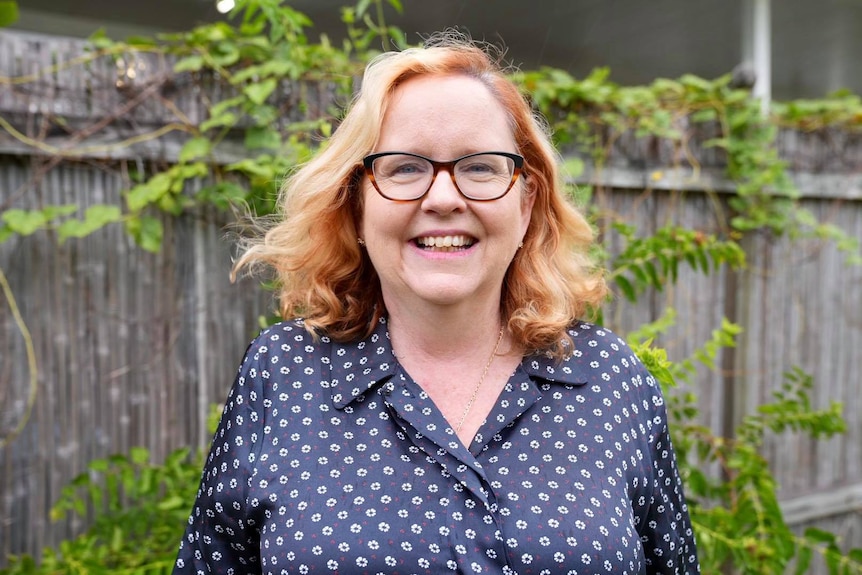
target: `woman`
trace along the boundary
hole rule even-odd
[[[668,434],[665,410],[658,385],[623,342],[607,330],[576,320],[605,297],[605,286],[586,256],[592,237],[588,223],[563,199],[555,151],[527,103],[486,52],[464,40],[447,35],[422,48],[382,55],[367,67],[361,91],[336,133],[317,157],[287,180],[282,199],[284,219],[239,258],[237,269],[262,263],[278,272],[281,314],[290,320],[267,329],[250,345],[225,407],[174,573],[697,573],[693,536]]]

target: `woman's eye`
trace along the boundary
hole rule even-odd
[[[406,175],[411,174],[418,173],[422,171],[421,167],[417,164],[413,163],[407,164],[402,164],[395,167],[392,174],[404,174]]]
[[[466,171],[482,173],[483,172],[493,172],[495,171],[493,167],[487,164],[481,163],[472,163],[465,166]]]
[[[460,175],[473,178],[490,177],[495,177],[503,173],[503,167],[500,166],[494,163],[483,161],[472,161],[468,163],[459,163],[457,167],[457,171]]]

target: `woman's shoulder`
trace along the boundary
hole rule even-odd
[[[641,360],[623,336],[615,332],[612,328],[585,321],[579,321],[571,324],[567,329],[567,333],[571,339],[572,345],[568,359],[583,366],[588,366],[591,371],[602,371],[603,378],[607,379],[609,373],[619,376],[626,374],[639,378],[647,378],[650,387],[653,379]]]
[[[257,397],[271,396],[273,393],[282,394],[289,391],[296,392],[307,388],[307,384],[324,380],[328,353],[328,338],[318,336],[309,330],[301,319],[293,319],[274,323],[261,329],[249,344],[239,366],[235,386],[241,390],[255,391]]]
[[[328,342],[329,338],[316,332],[307,326],[303,318],[294,318],[292,319],[278,321],[262,328],[255,339],[255,341],[290,341],[299,343],[310,342],[318,342],[323,341]]]
[[[617,334],[610,328],[586,321],[580,321],[570,324],[566,331],[574,345],[574,350],[595,349],[603,349],[611,351],[615,353],[633,354],[631,349],[623,337]]]
[[[319,352],[321,345],[329,343],[329,339],[325,336],[320,336],[309,330],[301,318],[277,322],[262,328],[250,343],[246,352],[246,359],[252,358],[259,359],[263,357],[275,355],[283,356],[288,355],[313,355]]]

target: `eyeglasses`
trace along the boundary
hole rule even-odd
[[[415,154],[400,152],[384,152],[367,156],[363,160],[365,171],[375,189],[385,198],[395,201],[410,201],[420,199],[429,191],[441,169],[447,170],[457,190],[466,198],[477,201],[492,201],[505,196],[519,178],[525,159],[517,154],[502,152],[486,152],[471,154],[446,162],[440,162]]]

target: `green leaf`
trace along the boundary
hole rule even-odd
[[[176,217],[182,213],[184,203],[179,195],[166,194],[160,198],[156,204],[159,209]]]
[[[46,215],[40,210],[27,211],[19,209],[11,209],[4,212],[0,216],[12,232],[25,236],[30,235],[44,228],[48,222]]]
[[[23,236],[30,235],[46,227],[53,220],[61,216],[73,213],[78,209],[76,205],[52,205],[40,210],[27,210],[13,209],[7,210],[0,215],[0,220],[7,224],[0,229],[0,243],[15,233]]]
[[[94,205],[86,210],[84,220],[73,219],[64,221],[59,227],[58,231],[60,243],[71,237],[80,238],[89,235],[108,224],[122,220],[122,214],[119,206],[103,205]]]
[[[713,108],[705,108],[691,114],[691,121],[695,123],[702,123],[714,121],[718,120],[718,115],[717,111]]]
[[[160,252],[163,235],[163,227],[161,221],[155,218],[148,216],[142,216],[140,217],[133,217],[126,220],[126,227],[127,231],[133,238],[137,244],[145,250],[154,253]]]
[[[652,261],[648,260],[644,262],[644,269],[648,276],[650,281],[650,284],[660,291],[663,289],[663,283],[657,272],[656,268]]]
[[[394,26],[391,26],[387,29],[394,45],[400,48],[406,48],[408,45],[407,37],[402,30]]]
[[[201,201],[210,203],[222,210],[227,210],[234,205],[240,205],[244,200],[246,196],[246,190],[237,184],[230,182],[220,182],[220,183],[204,187],[197,194],[197,199]]]
[[[836,537],[833,533],[814,527],[809,527],[803,532],[806,538],[817,544],[821,544],[832,545],[836,544]]]
[[[213,116],[201,123],[199,129],[204,132],[212,128],[225,126],[227,127],[231,127],[237,123],[238,117],[232,112],[228,112]]]
[[[141,210],[145,207],[157,201],[164,195],[169,193],[172,182],[170,175],[163,172],[156,175],[147,181],[130,189],[127,194],[127,203],[128,207],[131,212],[137,212]]]
[[[45,207],[42,211],[48,220],[52,220],[60,216],[67,215],[74,213],[78,210],[78,206],[74,204],[68,204],[64,205],[53,205]]]
[[[198,71],[204,66],[204,60],[202,56],[198,55],[192,55],[179,60],[174,67],[174,71],[178,73],[183,72],[191,72]]]
[[[196,137],[187,141],[180,152],[179,157],[180,162],[188,162],[206,157],[210,152],[212,148],[212,143],[210,139],[202,137]]]
[[[266,178],[275,178],[275,173],[271,163],[265,163],[267,156],[261,156],[256,159],[247,159],[236,162],[227,166],[227,170],[232,171],[240,171],[250,175]]]
[[[174,182],[171,188],[171,192],[180,193],[183,189],[185,180],[208,175],[209,169],[206,163],[202,162],[196,162],[183,165],[178,165],[171,169],[175,177]]]
[[[126,38],[125,42],[131,46],[138,48],[145,48],[154,47],[158,45],[157,41],[152,37],[136,35],[133,35]]]
[[[255,127],[272,127],[278,120],[281,114],[281,113],[275,106],[265,104],[256,106],[248,112],[249,117],[253,120]]]
[[[370,5],[372,0],[359,0],[356,5],[356,15],[360,16],[364,15],[367,11]]]
[[[562,167],[562,171],[567,179],[575,179],[584,174],[585,164],[583,160],[576,156],[565,158]]]
[[[103,459],[97,459],[92,461],[88,465],[89,469],[96,472],[106,472],[109,468],[109,464],[107,460]]]
[[[275,150],[280,148],[282,143],[281,136],[278,131],[265,127],[254,127],[247,130],[245,137],[245,147],[250,150],[261,149],[271,149]]]
[[[210,114],[212,118],[220,115],[232,108],[244,103],[244,98],[241,96],[235,96],[235,97],[223,100],[213,105],[210,109]]]
[[[105,49],[114,45],[114,41],[108,37],[104,28],[99,28],[88,37],[88,41],[95,49]]]
[[[644,286],[650,286],[650,279],[645,271],[642,266],[637,263],[633,263],[630,265],[630,269],[638,282]]]
[[[633,286],[625,276],[619,275],[614,278],[614,279],[622,294],[628,301],[635,302],[637,299],[637,295],[635,290]]]
[[[685,86],[699,91],[708,92],[712,91],[714,89],[714,85],[712,82],[690,74],[685,74],[680,78],[680,82]]]
[[[171,452],[165,460],[164,466],[168,468],[172,468],[181,466],[186,460],[189,456],[189,448],[179,448]]]
[[[16,22],[19,17],[19,12],[17,2],[13,1],[0,1],[0,27],[6,27]]]
[[[110,550],[114,552],[118,552],[122,549],[125,536],[124,532],[119,525],[113,525],[111,539],[109,546]]]
[[[212,52],[211,56],[213,61],[219,66],[226,67],[234,65],[240,59],[240,52],[238,48],[235,44],[227,42],[221,42],[217,45],[217,49]]]
[[[259,105],[263,104],[276,88],[277,84],[275,79],[270,78],[262,82],[248,85],[243,89],[243,93],[255,104]]]
[[[149,451],[145,448],[139,447],[132,447],[130,453],[130,457],[131,461],[137,465],[144,465],[149,463],[150,455]]]
[[[186,509],[188,505],[188,501],[178,496],[172,496],[174,497],[169,497],[158,503],[156,507],[162,511],[184,509]]]

